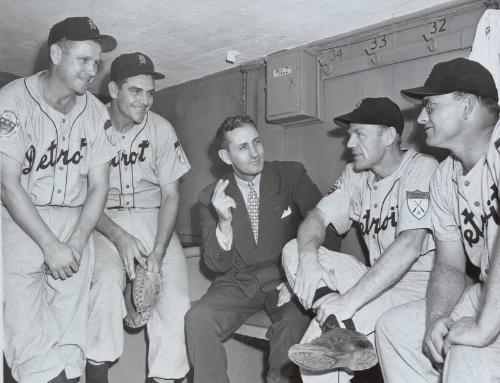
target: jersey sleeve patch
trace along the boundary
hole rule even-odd
[[[0,118],[0,138],[5,139],[10,137],[16,134],[19,130],[19,121],[17,115],[12,110],[6,110],[1,113]]]
[[[182,164],[186,163],[186,158],[182,147],[179,141],[177,140],[174,144],[175,152],[176,150],[176,155],[178,159]]]
[[[327,194],[329,195],[334,193],[337,191],[342,189],[344,185],[344,183],[342,177],[339,177],[335,183],[329,187]]]
[[[425,192],[418,190],[412,191],[407,191],[406,193],[407,201],[407,205],[411,214],[419,220],[425,216],[429,209],[430,196],[430,192]]]

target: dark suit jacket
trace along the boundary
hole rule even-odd
[[[209,268],[222,274],[217,279],[235,280],[250,298],[260,289],[266,292],[275,288],[284,278],[281,263],[281,251],[287,241],[296,237],[298,227],[307,212],[315,206],[322,197],[321,193],[306,173],[304,166],[297,162],[274,161],[265,163],[260,182],[259,205],[259,239],[257,247],[254,240],[249,217],[243,197],[236,183],[233,172],[228,173],[224,178],[230,181],[225,193],[235,199],[236,207],[232,213],[233,240],[231,249],[227,251],[222,249],[216,236],[216,228],[218,217],[211,203],[215,182],[200,192],[200,205],[201,225],[204,261]]]

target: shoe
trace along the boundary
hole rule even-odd
[[[352,329],[344,329],[339,327],[335,327],[326,331],[320,336],[309,343],[299,344],[293,345],[289,350],[288,354],[290,359],[300,367],[314,371],[322,372],[334,369],[344,368],[353,371],[367,370],[377,364],[378,360],[375,349],[367,336]]]
[[[108,372],[110,363],[106,362],[99,364],[94,364],[87,361],[85,369],[86,383],[108,383]]]

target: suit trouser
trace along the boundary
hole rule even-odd
[[[186,317],[186,334],[190,360],[194,369],[194,383],[229,383],[227,372],[227,359],[225,350],[222,343],[244,323],[248,317],[259,310],[264,309],[270,317],[272,324],[270,328],[270,344],[269,367],[267,378],[268,383],[282,383],[289,382],[289,377],[294,367],[288,358],[288,348],[299,341],[310,321],[310,316],[300,308],[300,304],[293,300],[282,306],[277,308],[278,292],[274,289],[266,293],[260,290],[250,299],[234,280],[215,280],[208,291],[189,311]]]
[[[385,382],[390,383],[408,382],[415,383],[462,383],[479,382],[483,383],[500,381],[500,340],[498,339],[489,346],[482,348],[455,345],[451,347],[445,359],[444,367],[442,375],[434,368],[430,361],[422,352],[424,334],[425,330],[426,304],[424,299],[392,309],[383,315],[382,315],[377,324],[376,337],[379,359]],[[463,296],[452,312],[451,317],[455,321],[462,317],[476,317],[481,303],[482,285],[478,283],[467,288]]]
[[[184,317],[190,305],[187,271],[187,263],[177,235],[174,231],[162,263],[163,283],[159,302],[153,310],[152,315],[147,324],[147,330],[149,343],[148,352],[148,376],[161,379],[175,379],[184,377],[189,369],[184,332]],[[96,259],[90,294],[89,323],[89,342],[87,358],[99,362],[116,360],[122,355],[124,336],[122,321],[126,314],[123,292],[126,280],[126,272],[121,258],[114,244],[102,234],[95,232]],[[158,209],[133,209],[124,211],[112,210],[104,211],[113,221],[138,240],[142,254],[148,254],[153,250],[156,233]]]
[[[13,220],[6,209],[2,206],[2,246],[4,289],[4,350],[7,363],[11,368],[13,377],[20,383],[39,383],[46,382],[56,377],[64,370],[68,378],[75,378],[82,375],[85,363],[85,355],[87,328],[87,315],[90,281],[94,258],[94,249],[92,236],[84,248],[78,272],[65,280],[56,280],[43,271],[44,257],[40,248]],[[36,207],[41,217],[57,238],[63,242],[69,238],[81,212],[81,208],[59,207],[48,207]]]
[[[429,276],[429,272],[410,272],[394,286],[361,308],[352,318],[357,330],[365,334],[373,342],[376,321],[384,312],[396,306],[410,302],[424,297]],[[331,274],[340,294],[346,293],[368,271],[368,267],[351,255],[328,250],[321,246],[318,253],[320,264]],[[293,240],[287,243],[283,250],[283,266],[290,285],[294,286],[299,260],[297,241]],[[348,382],[353,376],[344,371],[335,371],[319,374],[301,368],[301,374],[303,382],[313,382],[317,383],[324,382]],[[320,336],[322,332],[319,324],[316,320],[312,320],[300,343],[307,343]],[[319,287],[325,286],[324,282]]]

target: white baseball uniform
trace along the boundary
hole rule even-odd
[[[355,172],[349,163],[343,174],[330,189],[330,194],[322,199],[317,206],[326,221],[332,223],[339,234],[345,234],[354,223],[358,223],[369,251],[370,264],[373,264],[396,239],[402,231],[416,229],[430,229],[421,248],[420,256],[405,276],[390,289],[360,309],[352,318],[357,330],[368,335],[373,333],[376,321],[381,314],[392,307],[423,298],[432,266],[434,251],[434,243],[430,231],[432,226],[429,212],[429,186],[430,180],[437,166],[437,161],[431,157],[418,153],[413,150],[407,150],[398,169],[388,177],[378,180],[372,171]],[[338,290],[342,294],[349,290],[369,269],[353,256],[332,251],[319,247],[319,261],[332,275]],[[287,244],[283,252],[283,261],[288,280],[293,286],[298,266],[298,251],[296,239]],[[302,369],[302,378],[304,382],[311,381],[315,382],[348,381],[352,377],[342,371],[323,374],[314,374]],[[317,321],[313,319],[301,342],[308,342],[322,334]]]
[[[116,154],[116,150],[108,139],[104,127],[109,117],[106,108],[89,92],[76,97],[76,103],[71,112],[65,115],[51,108],[44,100],[39,90],[40,73],[13,81],[0,90],[0,151],[22,165],[21,183],[41,217],[59,240],[65,242],[69,237],[78,219],[87,195],[87,177],[89,170],[104,165]],[[83,373],[87,323],[87,311],[91,272],[94,259],[92,236],[89,240],[83,252],[79,271],[67,280],[55,280],[43,271],[44,257],[40,248],[14,221],[2,204],[2,236],[4,295],[5,357],[15,379],[21,382],[34,383],[45,382],[55,377],[64,369],[68,378],[78,377]]]
[[[190,169],[190,165],[179,142],[173,127],[169,122],[157,114],[149,111],[143,122],[124,133],[114,131],[120,153],[112,160],[110,172],[110,187],[105,212],[113,221],[138,240],[143,254],[148,254],[153,250],[157,231],[158,215],[161,199],[159,180],[166,183],[175,182]],[[147,324],[149,343],[148,367],[150,377],[165,379],[183,378],[189,369],[184,334],[184,316],[190,306],[186,262],[178,236],[174,231],[162,264],[163,284],[160,300]],[[123,328],[122,319],[126,314],[123,298],[123,292],[125,285],[125,269],[121,258],[113,243],[100,233],[96,233],[96,261],[91,290],[91,307],[89,315],[89,343],[88,358],[95,361],[114,361],[121,355],[123,347]]]
[[[450,316],[455,320],[465,316],[476,316],[481,305],[481,295],[486,283],[495,242],[499,233],[500,215],[500,204],[498,191],[500,172],[500,120],[495,128],[489,145],[484,155],[465,176],[461,163],[451,155],[441,163],[431,183],[431,214],[436,239],[443,242],[461,240],[468,257],[473,264],[480,268],[480,281],[467,288],[461,299]],[[377,328],[377,347],[382,355],[381,364],[386,382],[438,382],[441,378],[425,355],[420,352],[425,329],[425,301],[420,301],[396,308],[382,317]],[[490,382],[500,380],[500,340],[487,347],[481,348],[454,346],[446,359],[442,382]]]

